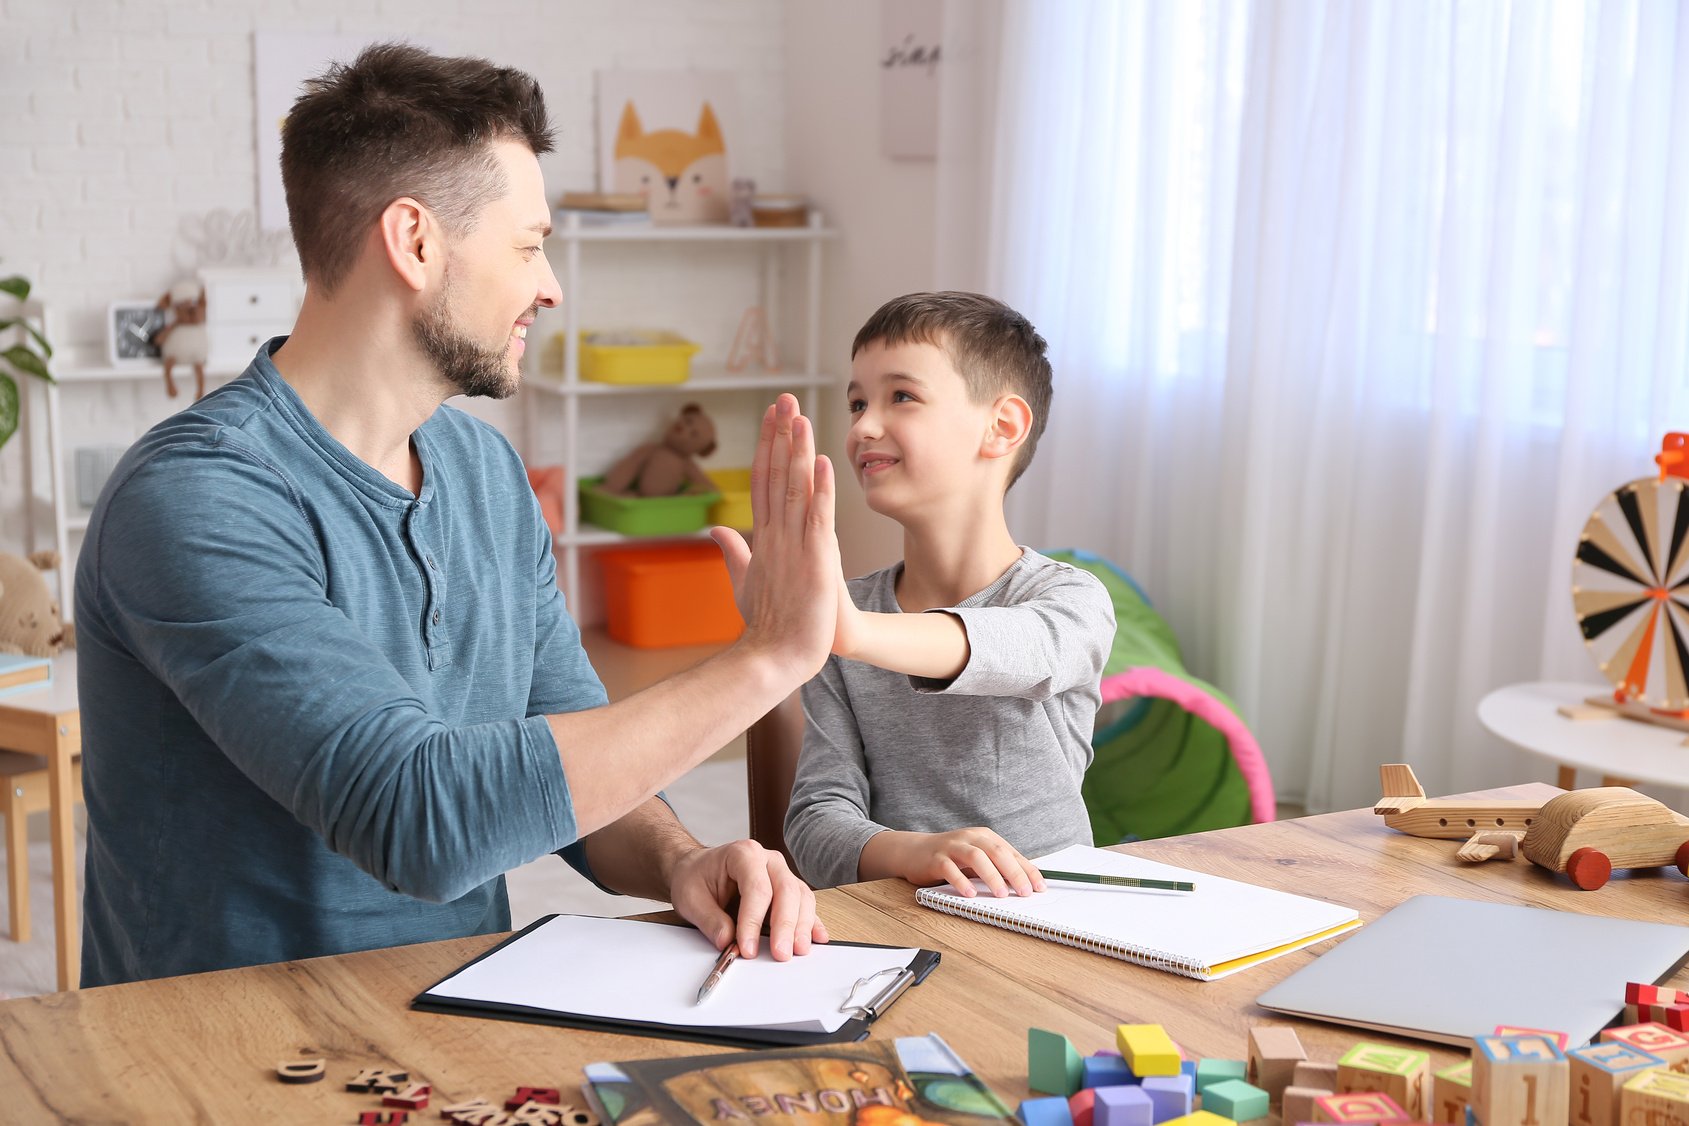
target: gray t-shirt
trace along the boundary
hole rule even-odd
[[[1098,578],[1023,547],[1023,555],[992,584],[945,611],[963,620],[971,652],[964,670],[951,682],[914,677],[834,656],[802,691],[807,731],[783,831],[803,877],[818,888],[855,881],[862,847],[884,829],[939,833],[974,826],[990,827],[1029,858],[1093,839],[1079,787],[1092,756],[1091,742],[1102,670],[1116,629],[1111,600]],[[865,611],[899,613],[894,589],[902,563],[849,582],[855,603]]]

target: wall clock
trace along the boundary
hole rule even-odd
[[[156,364],[160,358],[160,350],[153,337],[164,324],[165,311],[158,309],[152,301],[121,300],[110,303],[107,323],[108,357],[113,366],[128,367]]]

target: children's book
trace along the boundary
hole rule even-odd
[[[1049,881],[1047,891],[1026,897],[994,898],[976,881],[980,894],[968,899],[947,886],[918,888],[915,898],[924,906],[1141,965],[1201,980],[1214,980],[1359,927],[1359,912],[1325,901],[1167,865],[1123,853],[1075,845],[1034,861],[1039,868],[1111,876],[1194,883],[1193,892]]]
[[[1016,1121],[1010,1109],[972,1071],[937,1034],[888,1040],[586,1065],[583,1093],[606,1126],[719,1126],[723,1123],[775,1122],[788,1126],[904,1126],[919,1122],[979,1126]]]
[[[49,686],[52,678],[52,661],[47,658],[0,653],[0,697],[12,692],[33,690]]]

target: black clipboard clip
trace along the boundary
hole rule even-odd
[[[837,1011],[857,1018],[870,1021],[875,1020],[899,998],[916,980],[916,973],[913,966],[889,967],[856,981]],[[890,981],[868,996],[866,1001],[856,1002],[857,995],[871,989],[877,980],[892,974]]]

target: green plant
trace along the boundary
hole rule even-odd
[[[4,446],[18,429],[21,393],[16,379],[6,370],[39,378],[50,383],[54,381],[46,363],[53,355],[52,347],[41,330],[30,323],[21,310],[16,317],[0,318],[0,334],[20,326],[26,335],[0,353],[0,409],[0,447]],[[31,290],[30,282],[18,274],[0,279],[0,291],[10,295],[20,303],[27,301]]]

